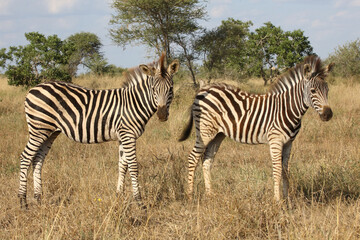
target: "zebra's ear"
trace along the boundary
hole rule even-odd
[[[305,64],[303,68],[303,73],[306,79],[309,79],[311,75],[311,66],[309,64]]]
[[[325,67],[324,72],[327,76],[332,70],[335,65],[335,63],[333,62],[331,63]]]
[[[168,70],[167,70],[171,75],[176,73],[178,70],[180,65],[178,60],[177,59],[175,60],[168,66]]]
[[[143,65],[139,65],[140,70],[146,75],[149,76],[154,76],[155,74],[155,69],[154,67],[150,68],[146,65],[142,64]]]

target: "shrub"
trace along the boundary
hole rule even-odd
[[[360,39],[356,40],[345,44],[335,49],[334,53],[329,56],[327,60],[327,62],[333,62],[337,65],[336,66],[334,70],[334,74],[337,76],[348,78],[349,77],[356,76],[360,76]]]

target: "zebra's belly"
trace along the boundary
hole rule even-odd
[[[237,138],[230,137],[237,142],[245,144],[257,145],[258,144],[267,144],[268,142],[266,138],[264,137],[260,137],[253,136],[245,138],[241,138],[237,137]]]
[[[254,126],[247,126],[249,125],[242,126],[238,124],[234,127],[234,125],[231,130],[233,131],[226,131],[224,128],[225,135],[229,137],[238,142],[246,144],[264,144],[268,143],[267,134],[262,127]]]
[[[118,140],[118,137],[115,131],[106,129],[103,131],[98,130],[96,131],[92,128],[89,129],[93,131],[88,131],[90,130],[86,128],[76,127],[71,128],[60,128],[59,130],[63,133],[69,138],[74,141],[81,143],[89,144],[106,142],[110,141],[114,141]]]

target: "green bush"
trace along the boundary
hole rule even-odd
[[[336,76],[343,77],[347,78],[355,76],[360,76],[360,39],[345,44],[335,49],[334,53],[330,54],[330,55],[327,60],[327,62],[334,62],[336,67],[335,67],[334,71],[333,71]]]

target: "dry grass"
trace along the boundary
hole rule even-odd
[[[140,167],[140,182],[145,204],[149,207],[145,214],[133,203],[130,182],[127,175],[125,195],[118,199],[115,193],[117,177],[118,143],[113,142],[96,145],[84,145],[75,143],[63,136],[59,136],[45,161],[43,172],[44,197],[42,206],[37,206],[33,198],[32,176],[29,177],[29,211],[20,210],[17,197],[19,164],[19,156],[27,141],[27,130],[23,109],[23,102],[26,91],[20,88],[7,86],[5,78],[0,81],[0,239],[283,239],[360,239],[360,147],[360,85],[353,84],[349,86],[340,84],[330,86],[330,101],[335,117],[329,122],[323,123],[311,108],[304,118],[303,127],[294,143],[290,163],[290,194],[292,202],[290,208],[273,203],[271,164],[267,145],[255,146],[242,145],[226,139],[222,145],[215,161],[212,173],[214,192],[212,198],[205,198],[202,174],[199,167],[196,173],[195,189],[196,197],[192,203],[185,199],[187,156],[194,144],[194,136],[183,144],[176,141],[186,121],[194,93],[190,83],[175,86],[176,96],[172,105],[169,121],[161,124],[155,117],[150,121],[144,134],[137,142],[137,154]],[[120,85],[121,79],[111,78],[79,78],[76,83],[89,87],[104,88],[113,88]],[[263,91],[261,81],[253,80],[241,87],[250,91]]]

